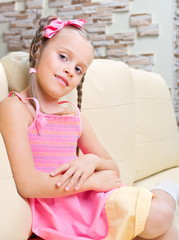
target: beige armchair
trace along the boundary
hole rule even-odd
[[[179,135],[169,91],[163,79],[160,75],[140,70],[136,70],[119,61],[107,60],[94,60],[87,73],[83,91],[83,111],[93,126],[99,138],[119,165],[123,181],[129,185],[152,187],[161,180],[167,178],[179,183]],[[0,235],[0,239],[5,240],[26,240],[31,234],[31,213],[28,201],[19,196],[14,181],[2,136],[0,134],[0,188],[1,192],[0,205],[0,222],[1,228]],[[9,91],[13,90],[18,91],[22,90],[27,84],[28,80],[28,54],[21,52],[12,52],[0,60],[0,100],[7,96]],[[68,96],[68,100],[76,101],[76,92]],[[179,229],[179,212],[177,209],[175,221]]]

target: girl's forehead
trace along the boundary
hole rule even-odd
[[[53,46],[60,47],[63,45],[67,46],[70,48],[79,48],[76,50],[80,51],[79,50],[85,47],[88,52],[89,50],[92,54],[93,56],[94,51],[93,47],[90,41],[79,32],[74,29],[69,27],[65,27],[54,35],[53,38],[49,39],[48,41],[55,44]]]
[[[64,28],[60,30],[60,31],[56,33],[52,39],[53,40],[54,38],[54,40],[58,39],[56,40],[65,39],[65,37],[68,41],[68,39],[70,40],[74,39],[72,38],[78,39],[82,41],[86,41],[89,42],[80,32],[71,27],[64,27]]]

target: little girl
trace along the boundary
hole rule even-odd
[[[121,181],[119,171],[115,162],[100,143],[87,120],[79,111],[81,105],[82,85],[86,71],[92,61],[94,52],[92,44],[82,26],[85,22],[84,19],[65,21],[53,16],[41,19],[38,29],[31,45],[30,54],[30,85],[20,93],[13,92],[4,100],[0,104],[0,128],[7,150],[18,192],[23,198],[28,198],[32,212],[32,232],[41,239],[50,240],[121,240],[140,239],[177,240],[177,230],[172,224],[179,191],[179,185],[168,181],[163,182],[151,192],[145,189],[124,186]],[[77,87],[78,97],[78,107],[67,101],[58,101]],[[77,144],[84,155],[76,154]]]

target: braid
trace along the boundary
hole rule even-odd
[[[37,63],[37,60],[39,56],[41,48],[43,45],[43,43],[47,40],[44,36],[44,28],[53,20],[57,18],[58,17],[50,16],[46,17],[48,18],[41,18],[41,20],[39,22],[39,27],[36,32],[35,36],[32,41],[30,49],[30,54],[29,59],[31,68],[32,67],[36,67]]]
[[[78,94],[77,101],[77,105],[80,111],[81,111],[82,99],[82,89],[83,83],[85,79],[85,75],[84,75],[81,80],[78,86],[77,87],[77,96]],[[76,155],[79,156],[79,150],[80,150],[78,145],[77,144]]]
[[[29,57],[30,67],[32,68],[36,68],[38,64],[38,60],[43,46],[47,40],[44,36],[44,28],[53,20],[57,18],[58,17],[53,16],[49,16],[46,18],[42,18],[39,22],[39,27],[36,32],[35,36],[32,41],[30,48],[30,53]],[[30,95],[34,97],[36,97],[36,88],[37,90],[35,76],[34,74],[30,74]]]
[[[81,111],[82,99],[82,89],[83,83],[85,79],[85,77],[83,76],[78,86],[77,87],[77,97],[78,95],[77,100],[77,105],[80,111]]]

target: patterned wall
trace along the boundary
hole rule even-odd
[[[144,53],[140,55],[128,55],[128,46],[135,44],[136,35],[144,37],[146,36],[159,34],[159,26],[155,24],[152,24],[152,15],[149,13],[145,14],[131,15],[129,20],[131,25],[136,27],[136,32],[127,32],[111,34],[106,35],[105,28],[106,30],[106,25],[112,23],[113,13],[121,13],[129,11],[129,0],[117,0],[106,2],[96,2],[94,3],[90,0],[81,1],[83,0],[49,0],[49,8],[57,8],[57,15],[64,20],[75,18],[86,18],[88,23],[85,27],[90,36],[93,41],[95,48],[95,57],[101,58],[120,59],[131,66],[151,71],[153,64],[153,54],[149,53]],[[21,0],[17,0],[9,3],[0,3],[0,22],[10,22],[10,29],[4,33],[4,39],[8,44],[8,51],[14,51],[19,50],[28,51],[32,37],[34,34],[38,21],[42,15],[43,9],[43,0],[26,0],[24,6],[24,11],[15,11],[15,3],[23,1]]]
[[[173,101],[176,115],[178,124],[179,127],[179,0],[173,0],[173,4],[174,6],[173,10],[174,20],[174,48],[173,46],[174,52],[173,50],[174,58],[174,75],[172,93]]]

